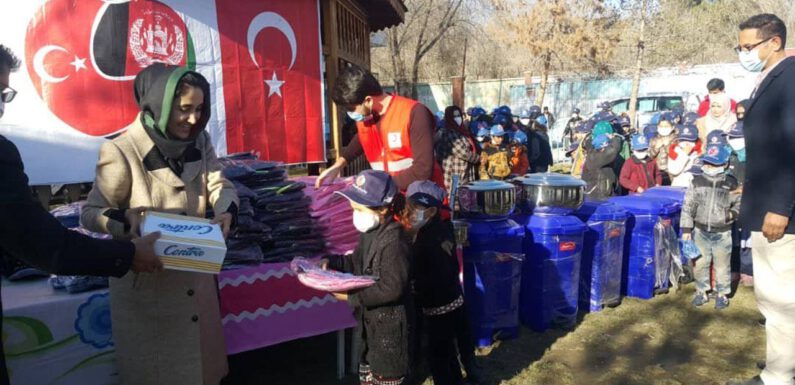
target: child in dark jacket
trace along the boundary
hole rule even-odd
[[[411,252],[411,244],[400,223],[393,219],[392,202],[397,193],[397,186],[388,174],[382,171],[366,170],[358,174],[353,185],[337,193],[349,199],[353,211],[353,224],[361,234],[359,242],[354,252],[337,261],[331,268],[359,275],[371,275],[379,277],[375,285],[359,290],[346,293],[333,293],[337,299],[346,301],[355,308],[360,327],[354,337],[359,340],[361,348],[359,370],[360,384],[365,385],[401,385],[410,370],[410,335],[414,312],[409,280]]]
[[[735,177],[727,173],[726,169],[730,153],[724,144],[709,144],[703,157],[702,175],[695,176],[685,195],[681,217],[682,238],[687,241],[692,239],[701,252],[701,256],[695,260],[696,294],[692,302],[694,306],[702,306],[709,301],[707,293],[711,288],[710,265],[714,264],[717,294],[715,308],[719,310],[726,308],[730,304],[727,296],[731,291],[730,263],[732,247],[732,225],[739,216],[740,195],[736,193],[738,183]]]
[[[623,166],[620,175],[619,181],[622,187],[628,190],[630,194],[642,193],[652,187],[662,185],[662,174],[658,168],[655,160],[650,158],[648,153],[649,145],[647,138],[643,135],[637,134],[632,136],[632,149],[633,155]]]
[[[415,235],[413,261],[415,300],[421,310],[429,339],[429,365],[434,383],[438,385],[460,385],[463,381],[457,353],[458,349],[467,375],[468,382],[475,383],[479,381],[474,359],[474,346],[464,305],[463,293],[459,279],[459,267],[456,255],[456,241],[452,224],[440,215],[446,195],[445,191],[431,181],[416,181],[407,188],[407,205],[404,217],[408,222],[409,232]]]

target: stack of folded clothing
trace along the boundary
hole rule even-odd
[[[85,201],[76,202],[60,206],[50,211],[53,216],[60,221],[63,226],[69,228],[74,228],[79,227],[80,211]]]
[[[314,188],[316,177],[302,177],[295,180],[307,184],[304,193],[310,197],[312,202],[309,208],[311,217],[314,218],[327,245],[326,253],[340,255],[353,251],[358,243],[359,235],[352,222],[352,210],[348,200],[335,193],[349,186],[352,182],[352,178],[338,179],[330,183],[326,183],[319,189]]]
[[[238,226],[229,239],[225,268],[233,268],[242,265],[263,262],[286,262],[299,255],[315,255],[322,251],[325,244],[309,214],[310,199],[305,196],[302,190],[306,187],[305,183],[289,181],[283,163],[258,160],[256,156],[250,153],[233,154],[222,159],[224,176],[235,184],[241,201],[238,213]]]

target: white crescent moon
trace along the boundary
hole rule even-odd
[[[55,45],[46,45],[37,51],[33,58],[33,66],[34,70],[39,77],[44,81],[51,83],[58,83],[65,80],[70,76],[59,77],[55,77],[49,74],[46,70],[43,63],[44,58],[51,52],[54,51],[69,52],[62,47]]]
[[[94,71],[105,79],[115,81],[127,81],[135,79],[135,75],[123,76],[112,76],[107,74],[102,71],[100,66],[97,65],[94,52],[94,41],[97,29],[102,17],[110,5],[127,3],[130,0],[103,0],[103,3],[101,7],[98,11],[93,23],[89,43],[90,55],[89,55]]]
[[[279,14],[272,12],[264,12],[257,15],[251,22],[249,26],[247,35],[248,49],[252,60],[258,68],[260,66],[255,57],[254,48],[254,43],[256,38],[260,31],[266,28],[276,28],[286,36],[291,48],[291,61],[288,69],[292,68],[296,60],[297,46],[295,34],[290,24]]]

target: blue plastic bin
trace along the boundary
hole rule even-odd
[[[669,255],[657,255],[655,248],[655,225],[659,222],[666,226],[674,226],[678,219],[680,211],[680,205],[669,199],[649,197],[640,195],[629,196],[609,198],[609,201],[618,205],[627,210],[630,216],[627,222],[622,277],[622,293],[628,296],[646,299],[652,298],[656,290],[666,291],[669,285],[668,274],[670,267]],[[659,286],[656,278],[661,276]]]
[[[537,331],[544,331],[551,327],[571,328],[577,321],[580,262],[586,225],[574,216],[537,214],[528,217],[526,225],[526,235],[524,244],[525,260],[522,273],[522,286],[519,315],[521,323]]]
[[[683,203],[684,199],[687,189],[681,187],[661,186],[650,188],[650,189],[639,195],[648,197],[663,198],[669,199],[674,201],[681,205]]]
[[[518,334],[518,324],[519,294],[521,286],[522,263],[524,256],[522,246],[525,233],[524,228],[510,219],[501,220],[467,220],[470,226],[468,232],[468,245],[464,249],[464,294],[477,346],[482,347],[490,345],[494,338],[503,339],[515,338]]]
[[[613,203],[602,201],[586,201],[581,208],[572,214],[588,225],[588,229],[585,234],[580,273],[580,309],[587,309],[592,312],[600,311],[605,306],[612,306],[620,304],[625,232],[628,214],[625,209]]]

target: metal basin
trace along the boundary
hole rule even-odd
[[[516,196],[516,191],[514,185],[506,182],[489,180],[487,181],[475,181],[463,186],[459,189],[458,196],[459,205],[461,213],[464,217],[474,218],[485,217],[505,217],[510,215],[515,210]]]
[[[546,213],[567,214],[580,208],[585,200],[585,182],[577,178],[566,175],[553,173],[537,173],[515,178],[511,181],[521,187],[519,201],[522,208],[535,213]]]

